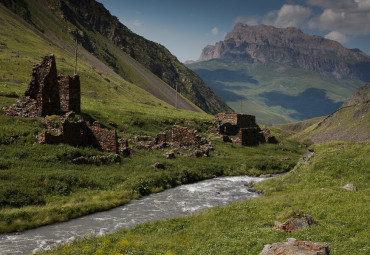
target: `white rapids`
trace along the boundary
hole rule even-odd
[[[223,206],[233,202],[256,198],[262,195],[247,189],[245,183],[258,182],[268,178],[259,177],[237,176],[235,177],[221,177],[207,180],[196,183],[179,186],[159,193],[146,196],[138,200],[134,200],[127,204],[107,211],[96,213],[66,222],[49,225],[29,230],[19,233],[0,235],[0,255],[11,254],[26,254],[35,253],[42,250],[48,250],[61,245],[69,243],[76,239],[81,238],[87,235],[103,235],[114,232],[122,228],[130,227],[142,223],[162,219],[189,215],[215,206]]]

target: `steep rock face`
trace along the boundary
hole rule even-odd
[[[370,75],[368,71],[370,67],[370,57],[359,50],[354,50],[346,49],[338,42],[326,39],[320,36],[314,36],[306,34],[297,28],[292,27],[286,28],[277,28],[265,25],[249,26],[245,24],[237,23],[234,28],[233,31],[227,34],[224,41],[219,42],[214,46],[209,45],[204,48],[199,61],[206,61],[212,59],[219,59],[230,62],[237,61],[241,61],[251,63],[262,63],[270,61],[286,64],[297,65],[307,70],[332,73],[338,77],[344,77],[357,78],[365,81],[370,80]]]

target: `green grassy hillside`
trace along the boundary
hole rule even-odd
[[[339,109],[327,116],[317,118],[299,122],[279,125],[275,126],[289,132],[294,139],[303,140],[309,140],[316,143],[320,143],[336,141],[364,141],[370,139],[370,84],[367,83],[354,92]]]
[[[291,237],[301,240],[329,243],[333,255],[351,254],[358,255],[370,253],[369,240],[370,187],[369,183],[370,173],[370,147],[368,143],[363,143],[332,143],[314,146],[315,153],[308,161],[300,163],[290,172],[283,176],[256,184],[255,189],[264,191],[264,196],[258,199],[235,203],[221,208],[214,208],[190,217],[170,219],[144,224],[109,235],[75,242],[45,254],[203,254],[259,254],[265,245],[277,242],[282,242]],[[288,233],[273,229],[274,221],[285,219],[297,212],[309,214],[315,219],[317,224],[309,228]],[[348,183],[352,183],[358,188],[357,192],[345,190],[341,187]]]
[[[212,114],[222,111],[232,110],[213,93],[196,74],[182,64],[164,47],[135,34],[122,24],[105,9],[103,5],[93,0],[74,1],[66,0],[18,0],[14,1],[2,0],[0,2],[24,19],[47,40],[54,44],[73,52],[74,40],[78,41],[86,51],[93,55],[96,59],[85,56],[94,65],[97,59],[111,68],[124,79],[141,87],[165,102],[175,105],[173,91],[177,86],[180,94],[205,111]],[[180,105],[186,105],[183,109],[197,110],[185,101]]]
[[[360,80],[354,80],[338,79],[329,74],[322,74],[310,71],[294,66],[283,65],[272,63],[257,64],[237,63],[229,63],[213,60],[190,64],[187,66],[200,75],[211,88],[231,107],[238,112],[250,113],[256,115],[257,121],[269,125],[303,120],[330,114],[341,106],[344,100],[355,90],[363,84]]]
[[[102,166],[101,162],[91,165],[75,165],[69,160],[80,156],[107,155],[93,148],[76,148],[66,145],[42,145],[37,143],[35,136],[44,129],[39,118],[18,118],[6,116],[4,110],[0,110],[0,232],[20,231],[26,229],[65,220],[118,206],[138,197],[178,185],[184,182],[192,182],[218,175],[259,174],[270,172],[284,172],[292,169],[300,156],[304,151],[297,142],[277,137],[284,143],[279,145],[265,145],[249,148],[223,143],[219,138],[209,137],[213,141],[215,149],[208,158],[191,158],[180,156],[172,160],[166,160],[163,155],[166,151],[145,151],[135,150],[130,158],[124,158],[118,163],[112,162]],[[116,130],[119,137],[132,138],[136,135],[154,135],[172,127],[175,122],[181,120],[193,120],[199,125],[197,129],[202,132],[208,128],[201,122],[213,120],[213,116],[204,113],[176,109],[172,106],[158,99],[136,85],[121,78],[101,63],[91,61],[92,57],[83,51],[79,58],[78,71],[81,82],[82,98],[81,113],[80,117],[91,121],[98,120],[105,127]],[[41,33],[0,5],[0,108],[11,105],[17,101],[16,95],[23,95],[31,76],[32,65],[40,63],[44,55],[51,53],[55,55],[59,74],[73,74],[74,60],[70,45],[64,48],[55,41],[50,41]],[[156,162],[164,162],[167,170],[157,170],[151,166]],[[116,123],[117,127],[112,126],[110,122]],[[280,160],[289,156],[290,160]],[[131,148],[135,142],[130,142]]]

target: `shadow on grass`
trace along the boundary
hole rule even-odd
[[[258,95],[267,99],[265,102],[268,106],[280,106],[287,109],[291,109],[297,112],[289,115],[293,118],[300,120],[309,119],[321,116],[329,115],[336,110],[341,106],[343,102],[336,103],[332,100],[328,98],[324,89],[310,88],[296,96],[292,96],[284,94],[278,91],[268,92],[262,93]]]

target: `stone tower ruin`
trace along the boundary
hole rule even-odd
[[[80,106],[81,102],[80,95],[80,82],[78,74],[72,77],[68,76],[58,76],[57,74],[56,63],[54,55],[50,53],[50,55],[45,56],[41,64],[34,65],[32,71],[32,77],[24,96],[20,97],[22,99],[12,106],[6,109],[6,113],[11,116],[28,117],[37,117],[57,114],[59,115],[73,110],[76,113],[80,113],[81,109]]]

